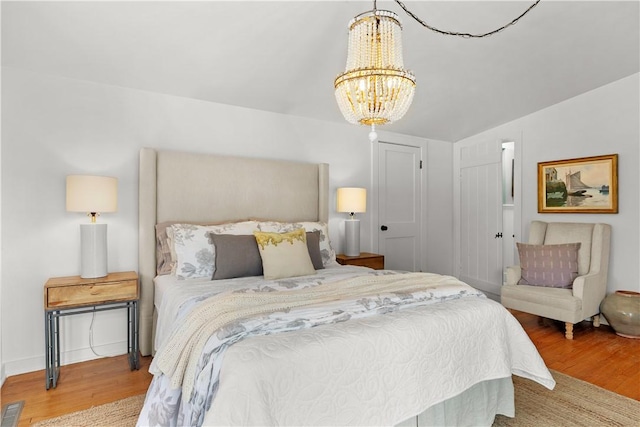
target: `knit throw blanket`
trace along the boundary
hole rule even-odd
[[[151,371],[155,374],[163,374],[171,379],[171,388],[182,388],[183,398],[191,396],[197,371],[197,365],[204,347],[212,335],[244,319],[264,316],[278,312],[288,313],[297,309],[325,304],[341,300],[348,300],[362,304],[371,304],[364,297],[375,296],[377,301],[392,299],[394,306],[409,304],[418,300],[435,302],[467,295],[483,296],[479,291],[452,277],[426,273],[408,273],[376,276],[362,276],[306,288],[287,291],[259,292],[231,292],[213,297],[203,301],[193,309],[181,324],[174,329],[163,347],[159,350],[154,359]],[[376,302],[374,309],[380,310],[381,305]]]

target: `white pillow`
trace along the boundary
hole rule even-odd
[[[175,266],[173,271],[178,279],[207,278],[211,279],[215,270],[215,247],[209,242],[208,233],[242,235],[251,235],[257,228],[258,223],[254,221],[242,221],[244,222],[229,223],[217,225],[172,224],[167,232],[172,249],[172,257],[175,252]]]
[[[323,266],[331,265],[336,263],[336,254],[330,243],[327,224],[323,222],[301,222],[293,223],[270,221],[263,221],[258,223],[258,230],[266,232],[275,232],[280,233],[287,232],[302,228],[307,232],[320,231],[319,242],[320,250],[322,257]]]
[[[314,267],[309,254],[306,239],[306,230],[300,228],[293,231],[284,233],[270,232],[263,232],[257,231],[253,233],[255,237],[262,260],[262,265],[265,279],[270,280],[316,274]]]

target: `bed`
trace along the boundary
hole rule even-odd
[[[514,416],[512,373],[529,378],[551,389],[556,384],[538,353],[516,320],[501,306],[453,277],[418,273],[383,271],[337,265],[328,238],[329,165],[156,150],[145,148],[140,151],[139,207],[140,347],[143,355],[155,354],[151,369],[154,375],[138,425],[491,425],[496,414]],[[258,244],[265,275],[211,280],[207,269],[198,277],[176,277],[183,273],[159,275],[161,255],[156,234],[157,224],[168,224],[173,233],[181,232],[176,224],[193,224],[198,227],[231,227],[258,230],[255,238],[296,235],[311,251],[314,237],[320,241],[311,272],[290,277],[280,271],[290,269]],[[214,235],[219,257],[243,237],[226,240]],[[216,320],[235,316],[218,328]],[[223,264],[217,264],[213,274],[226,270]],[[262,312],[253,318],[257,306]]]

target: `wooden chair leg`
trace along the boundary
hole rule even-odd
[[[600,314],[597,314],[592,317],[593,326],[595,327],[599,327],[600,325]]]
[[[565,335],[566,339],[571,340],[573,339],[573,324],[569,322],[566,322],[565,324],[566,332],[565,330]]]

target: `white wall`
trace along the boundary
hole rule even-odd
[[[5,367],[3,362],[2,349],[2,317],[0,314],[0,388],[6,379]],[[0,310],[2,306],[2,252],[0,249]],[[0,142],[0,189],[2,186],[2,147]],[[2,240],[2,205],[0,202],[0,243]],[[1,72],[0,70],[0,99],[2,93]],[[0,23],[2,16],[2,3],[0,3]],[[2,109],[0,104],[0,117],[2,117]],[[0,122],[0,136],[2,133],[2,126]],[[0,47],[1,45],[1,37],[0,35]]]
[[[638,167],[640,154],[640,74],[636,74],[597,89],[458,142],[466,144],[492,139],[499,140],[521,140],[520,162],[521,166],[521,183],[515,187],[522,190],[521,204],[522,228],[520,236],[528,236],[528,224],[533,220],[575,222],[604,222],[612,225],[612,240],[608,292],[623,289],[640,291],[640,210],[639,206],[640,192]],[[619,154],[619,214],[538,214],[537,209],[537,162],[610,154]]]
[[[119,178],[119,205],[117,213],[102,215],[100,220],[108,224],[109,271],[137,269],[137,210],[138,150],[144,147],[329,163],[331,175],[330,216],[330,239],[339,252],[342,247],[340,230],[343,218],[335,212],[335,188],[346,185],[371,187],[371,145],[368,140],[368,129],[347,124],[336,124],[164,95],[42,75],[5,67],[3,71],[2,183],[2,357],[8,376],[44,368],[43,285],[49,277],[79,274],[79,224],[86,220],[83,215],[65,212],[65,176],[69,174],[104,174]],[[88,348],[90,314],[61,319],[63,364],[95,358]],[[94,327],[94,344],[101,353],[125,353],[125,312],[111,311],[97,314]],[[452,144],[421,140],[436,161],[447,161]],[[451,193],[440,192],[426,197],[444,210],[451,209]],[[371,249],[370,218],[362,214],[362,251]],[[433,227],[434,239],[451,242],[450,229]],[[446,176],[451,176],[450,168],[440,165],[439,170]],[[385,138],[393,140],[394,134],[385,133]],[[446,258],[446,250],[438,255]]]
[[[426,271],[439,274],[454,275],[453,262],[453,235],[454,225],[452,208],[453,198],[453,144],[445,142],[430,141],[427,149],[426,170],[429,201],[427,199],[427,216]]]

